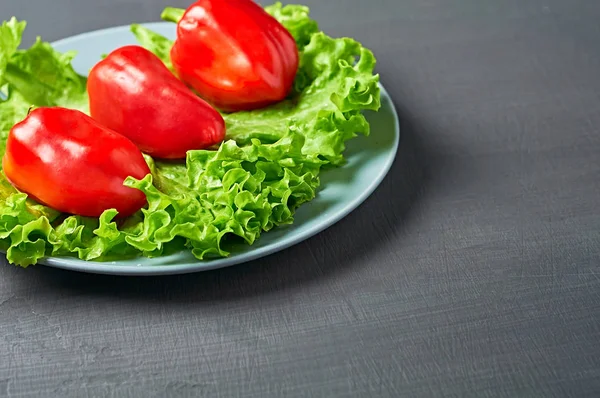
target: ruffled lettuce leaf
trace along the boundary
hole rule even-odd
[[[4,76],[5,80],[29,102],[38,106],[59,106],[77,109],[87,112],[88,106],[88,99],[86,87],[87,79],[75,72],[71,63],[76,54],[72,51],[62,54],[54,50],[50,44],[42,41],[38,36],[36,41],[29,49],[16,51],[9,60]]]
[[[156,161],[146,155],[152,174],[141,180],[127,179],[124,183],[145,193],[149,204],[135,215],[123,220],[118,219],[116,210],[106,210],[99,219],[61,214],[28,199],[26,194],[17,192],[4,178],[0,178],[0,248],[6,251],[9,262],[23,266],[34,264],[45,256],[72,256],[85,260],[105,261],[139,256],[156,257],[185,249],[189,250],[200,260],[229,255],[231,245],[238,241],[253,244],[262,233],[280,225],[292,223],[295,209],[316,197],[319,185],[319,174],[324,166],[342,164],[344,142],[359,133],[368,134],[368,124],[360,111],[379,108],[378,76],[373,75],[374,59],[370,52],[352,39],[333,39],[320,32],[304,6],[283,6],[278,3],[265,9],[292,33],[300,50],[301,61],[293,92],[288,100],[268,108],[254,111],[225,114],[229,135],[217,150],[190,151],[185,163]],[[77,74],[71,66],[74,53],[60,54],[39,39],[28,50],[9,49],[4,78],[8,84],[0,89],[4,94],[0,104],[0,130],[2,146],[10,127],[25,117],[29,107],[55,105],[87,110],[86,78]],[[139,25],[133,25],[132,30],[142,45],[155,53],[171,68],[169,54],[172,41]],[[10,28],[10,34],[0,30],[0,41],[19,42],[22,29]],[[171,19],[180,17],[183,10],[169,9]]]
[[[320,166],[319,162],[304,162],[301,151],[304,138],[298,134],[292,134],[275,143],[266,145],[255,139],[250,145],[241,147],[233,141],[225,141],[217,151],[189,151],[187,158],[187,190],[160,191],[153,183],[150,176],[140,181],[129,179],[126,185],[142,190],[149,199],[149,208],[141,210],[144,215],[140,233],[126,236],[127,242],[150,257],[162,255],[165,245],[181,237],[195,256],[200,259],[225,256],[229,254],[222,238],[230,235],[239,237],[251,245],[260,236],[261,232],[269,230],[275,226],[292,223],[294,210],[302,204],[314,198],[319,184],[318,173]]]
[[[88,100],[86,88],[87,78],[75,72],[71,64],[76,52],[69,52],[62,54],[54,50],[50,44],[43,41],[38,37],[33,45],[27,50],[18,50],[26,23],[13,19],[0,25],[0,85],[7,83],[28,102],[37,106],[60,106],[78,109],[86,112]]]
[[[6,141],[9,131],[15,124],[24,119],[27,114],[29,104],[21,95],[7,85],[0,88],[0,157],[4,156]]]
[[[320,31],[316,21],[310,18],[310,11],[308,7],[301,5],[288,5],[284,7],[280,2],[275,3],[275,4],[265,7],[265,11],[276,19],[291,33],[295,40],[299,50],[302,51],[306,45],[310,42],[312,35]]]
[[[18,21],[13,17],[8,21],[4,21],[0,26],[0,85],[2,85],[4,81],[4,74],[10,59],[18,48],[21,42],[22,34],[26,26],[26,23],[22,21]]]

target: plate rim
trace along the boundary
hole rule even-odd
[[[380,173],[363,191],[339,211],[322,222],[317,224],[315,228],[310,228],[289,238],[280,239],[272,243],[241,255],[205,262],[199,261],[195,263],[145,265],[119,265],[114,261],[99,262],[89,261],[68,257],[46,257],[39,260],[37,264],[55,268],[85,273],[130,276],[149,276],[187,274],[206,271],[228,267],[256,260],[287,249],[321,233],[349,215],[368,199],[379,186],[388,174],[396,159],[400,142],[400,123],[397,109],[392,97],[382,84],[378,83],[382,96],[386,97],[389,102],[392,112],[394,127],[394,139],[393,146]],[[53,47],[66,45],[70,42],[119,31],[130,31],[130,25],[122,25],[82,33],[64,38],[50,43]],[[149,28],[168,25],[168,22],[152,22],[148,23],[140,23],[139,25]],[[140,261],[146,260],[142,257]]]

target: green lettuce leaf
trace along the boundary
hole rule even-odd
[[[30,104],[21,95],[21,94],[7,85],[0,89],[1,96],[0,99],[0,158],[4,155],[7,137],[10,130],[15,124],[23,120],[27,114]]]
[[[176,23],[180,21],[184,14],[185,13],[185,9],[178,8],[172,7],[166,7],[161,14],[161,19],[165,20],[164,21]]]
[[[28,101],[37,106],[59,106],[77,109],[87,112],[88,108],[88,100],[86,87],[87,78],[76,73],[71,64],[72,60],[76,54],[72,52],[62,54],[54,50],[50,44],[43,41],[38,37],[35,43],[28,50],[19,50],[12,54],[6,67],[4,79]]]
[[[144,215],[140,234],[126,236],[126,241],[147,256],[158,256],[163,254],[164,246],[178,238],[185,240],[185,246],[192,249],[193,254],[199,259],[229,255],[222,239],[230,235],[236,236],[251,244],[259,237],[262,231],[267,231],[275,226],[292,222],[294,210],[301,204],[314,198],[319,184],[318,175],[319,163],[304,162],[301,152],[303,137],[298,134],[292,134],[273,144],[265,145],[256,139],[249,146],[240,147],[233,141],[227,141],[216,151],[189,151],[187,158],[187,190],[173,190],[169,193],[160,191],[152,182],[152,177],[139,181],[130,178],[125,184],[141,190],[149,197],[149,208],[143,210]]]
[[[305,6],[283,6],[278,3],[265,9],[281,22],[293,35],[300,51],[300,67],[292,93],[287,100],[268,108],[254,111],[225,114],[229,135],[217,150],[190,151],[185,162],[165,162],[146,157],[152,173],[142,180],[128,179],[123,183],[145,193],[149,205],[128,219],[118,219],[116,210],[106,210],[99,219],[62,214],[34,202],[16,190],[0,174],[0,248],[6,251],[9,262],[25,267],[47,256],[71,256],[86,260],[105,261],[139,256],[158,257],[187,248],[200,260],[230,255],[231,247],[241,241],[252,245],[264,232],[281,225],[292,223],[296,209],[316,196],[319,188],[319,174],[325,166],[343,164],[344,142],[359,133],[368,134],[369,128],[362,110],[377,110],[379,106],[378,76],[372,74],[375,63],[373,54],[351,38],[333,39],[320,32]],[[60,54],[39,39],[26,51],[6,46],[3,54],[8,54],[4,75],[5,85],[1,87],[0,118],[1,150],[10,127],[25,117],[30,106],[54,105],[87,110],[86,78],[77,74],[71,66],[74,53]],[[156,54],[171,68],[169,54],[172,41],[139,25],[133,25],[131,29],[141,44]],[[0,43],[19,43],[22,29],[14,27],[0,32]],[[165,19],[178,20],[184,10],[169,8],[164,14]]]
[[[316,21],[310,18],[308,7],[300,5],[288,5],[284,7],[280,2],[275,3],[275,4],[265,7],[266,12],[268,13],[276,19],[291,33],[295,40],[300,51],[310,42],[312,35],[319,31],[318,25]]]
[[[19,22],[14,17],[7,21],[3,22],[0,26],[0,85],[4,84],[4,75],[10,59],[20,45],[22,34],[27,24],[23,21]]]

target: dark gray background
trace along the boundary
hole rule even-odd
[[[596,1],[526,0],[371,0],[306,0],[325,32],[357,38],[376,52],[382,80],[398,104],[403,136],[398,158],[387,180],[363,206],[337,225],[305,243],[253,263],[195,275],[154,278],[128,278],[86,275],[39,267],[24,270],[3,264],[0,270],[0,396],[118,397],[122,396],[317,397],[345,396],[420,397],[438,396],[573,397],[600,396],[600,78],[600,3]],[[49,41],[100,27],[156,20],[164,5],[186,6],[188,1],[128,0],[0,0],[1,19],[15,15],[28,21],[27,42],[39,34]]]

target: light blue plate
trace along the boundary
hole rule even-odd
[[[153,259],[141,258],[126,261],[106,262],[90,262],[69,258],[45,258],[40,263],[59,268],[92,273],[135,275],[178,274],[209,270],[233,265],[257,259],[292,246],[324,230],[347,215],[356,208],[375,190],[389,170],[394,160],[399,142],[399,127],[398,118],[392,102],[386,91],[382,87],[382,109],[377,113],[369,112],[367,116],[371,125],[372,134],[368,137],[361,136],[350,141],[346,153],[348,163],[343,167],[327,171],[322,174],[322,187],[316,199],[304,205],[297,211],[293,225],[278,228],[263,234],[255,244],[236,247],[229,258],[206,261],[198,261],[188,251]],[[55,42],[53,46],[60,52],[74,50],[78,52],[73,64],[78,73],[86,74],[93,65],[100,60],[102,54],[110,52],[120,46],[137,43],[128,26],[123,26],[82,34]],[[170,38],[175,38],[175,25],[170,23],[152,23],[144,25]]]

